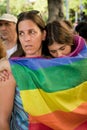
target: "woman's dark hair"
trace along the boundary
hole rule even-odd
[[[73,33],[70,31],[65,27],[64,28],[64,24],[61,23],[63,22],[58,21],[54,21],[52,22],[47,24],[46,28],[45,28],[47,33],[46,37],[46,41],[48,46],[52,45],[54,41],[55,42],[57,43],[71,45],[73,42]]]
[[[73,29],[73,25],[71,21],[67,20],[63,20],[65,24],[66,24],[69,29]]]
[[[45,22],[43,20],[41,15],[39,11],[35,10],[33,10],[29,11],[23,12],[18,15],[18,19],[16,27],[17,35],[18,33],[18,26],[21,21],[26,20],[32,20],[40,29],[42,32],[45,28]]]

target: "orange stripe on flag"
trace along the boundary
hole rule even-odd
[[[32,122],[33,124],[33,120],[35,122],[36,119],[37,123],[39,122],[45,125],[46,125],[51,128],[57,130],[75,130],[75,128],[76,128],[81,124],[87,120],[87,108],[86,110],[87,106],[87,102],[83,104],[81,104],[78,108],[77,107],[74,111],[70,112],[56,111],[52,113],[47,114],[42,116],[37,116],[39,117],[32,116],[31,124]],[[84,107],[84,112],[83,110]]]

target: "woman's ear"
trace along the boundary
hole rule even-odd
[[[44,41],[46,38],[46,30],[43,31],[43,36],[42,40]]]

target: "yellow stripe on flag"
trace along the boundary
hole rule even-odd
[[[83,103],[85,103],[87,100],[87,82],[85,82],[81,84],[80,85],[75,87],[71,89],[61,91],[57,92],[49,93],[43,91],[43,90],[36,88],[38,89],[29,90],[25,90],[20,92],[22,98],[23,104],[25,111],[34,116],[38,116],[54,112],[55,111],[59,111],[57,110],[61,111],[70,112],[77,108],[77,107]]]

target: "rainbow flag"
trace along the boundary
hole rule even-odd
[[[22,58],[10,60],[10,62],[13,74],[16,80],[18,88],[20,89],[20,95],[22,100],[24,111],[28,113],[29,123],[28,129],[31,130],[82,130],[86,130],[87,128],[87,50],[83,50],[80,55],[75,57],[55,58],[54,59],[36,58]]]

